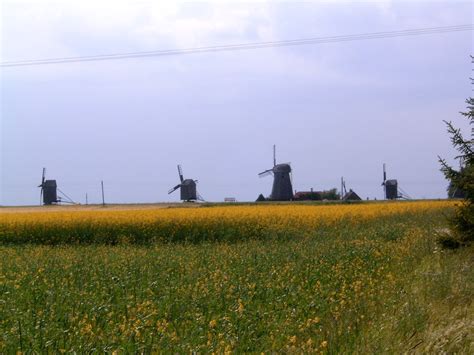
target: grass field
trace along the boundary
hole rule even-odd
[[[474,285],[472,248],[455,253],[440,250],[435,243],[436,234],[446,226],[445,215],[451,213],[453,203],[444,201],[340,205],[280,205],[218,206],[189,209],[171,208],[72,210],[0,212],[0,352],[144,352],[247,352],[296,351],[332,353],[349,352],[449,352],[472,353],[474,349],[474,322],[472,300]]]

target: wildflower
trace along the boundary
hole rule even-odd
[[[244,306],[241,299],[239,299],[238,302],[239,306],[238,304],[238,311],[239,313],[243,313],[244,309]]]

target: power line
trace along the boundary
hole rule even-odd
[[[93,61],[114,60],[134,58],[153,57],[172,55],[178,55],[243,50],[260,49],[264,48],[322,44],[375,39],[401,37],[425,35],[466,31],[471,31],[474,29],[473,24],[467,24],[463,25],[423,28],[394,31],[366,33],[361,34],[306,38],[291,40],[245,43],[230,45],[199,47],[180,49],[163,50],[132,52],[119,53],[100,55],[53,58],[30,60],[10,61],[0,62],[0,67],[12,67],[51,64],[69,63]]]

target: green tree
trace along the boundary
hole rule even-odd
[[[322,191],[321,194],[321,199],[326,200],[340,200],[341,197],[336,188],[334,188],[326,191]]]
[[[460,129],[455,127],[451,122],[443,121],[446,123],[448,132],[451,137],[451,141],[453,145],[460,154],[454,158],[460,161],[460,169],[456,170],[447,163],[445,159],[438,157],[441,164],[441,170],[450,182],[450,189],[458,189],[462,191],[464,198],[462,202],[456,208],[454,216],[450,219],[451,227],[451,233],[440,238],[441,244],[446,247],[456,248],[460,246],[468,244],[474,241],[474,161],[472,131],[471,134],[471,139],[466,139],[462,134]],[[466,99],[467,107],[467,111],[461,113],[469,122],[471,127],[474,123],[474,98]]]

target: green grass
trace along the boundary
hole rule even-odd
[[[2,245],[0,249],[0,353],[28,352],[47,353],[60,351],[81,353],[98,352],[222,352],[321,351],[329,353],[369,352],[452,351],[468,353],[472,348],[472,336],[466,332],[473,323],[471,298],[473,294],[472,248],[459,253],[441,252],[436,246],[436,231],[445,226],[442,210],[419,214],[401,214],[354,224],[343,220],[313,232],[291,237],[239,240],[227,242],[206,241],[201,243],[160,243],[150,246],[122,245]]]

